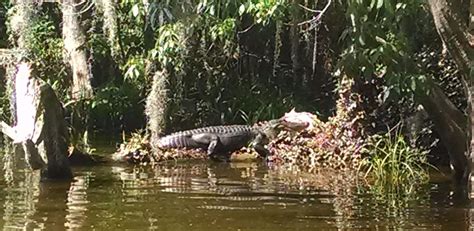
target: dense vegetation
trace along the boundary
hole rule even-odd
[[[27,37],[29,50],[28,58],[34,63],[38,76],[51,84],[64,104],[75,143],[88,144],[87,132],[115,135],[146,127],[145,106],[147,96],[155,79],[163,78],[159,86],[162,91],[162,131],[172,131],[199,126],[215,124],[247,123],[279,117],[292,108],[315,113],[324,121],[331,116],[331,125],[338,127],[357,117],[357,139],[398,131],[385,140],[374,141],[375,145],[368,154],[374,162],[371,168],[386,158],[398,158],[389,155],[404,153],[418,167],[425,154],[417,149],[428,150],[431,162],[440,163],[447,160],[445,148],[440,143],[432,121],[419,106],[430,92],[428,81],[437,83],[459,110],[466,113],[467,101],[460,74],[438,35],[427,2],[422,0],[399,0],[395,1],[373,0],[316,1],[298,0],[225,1],[215,0],[185,1],[176,0],[156,1],[125,0],[116,5],[112,1],[102,0],[95,3],[84,2],[77,10],[86,39],[82,46],[87,52],[87,60],[90,70],[93,96],[78,99],[71,95],[72,83],[70,70],[64,65],[61,4],[43,3],[34,8],[35,19]],[[18,45],[11,27],[12,17],[19,8],[6,1],[0,1],[0,48],[13,48]],[[0,88],[0,120],[10,120],[8,85],[4,78],[8,73],[2,69]],[[385,146],[399,145],[403,145],[403,150],[384,150]],[[401,122],[403,128],[389,130]],[[410,167],[401,171],[413,171]]]

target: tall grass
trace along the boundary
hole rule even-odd
[[[365,171],[365,177],[373,181],[376,191],[386,190],[390,193],[401,194],[409,194],[415,191],[417,185],[427,183],[429,178],[427,169],[428,165],[426,157],[426,152],[417,148],[411,147],[397,126],[396,128],[383,135],[376,135],[370,138],[366,147],[363,152],[368,156],[361,162],[360,169]]]

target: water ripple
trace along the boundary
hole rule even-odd
[[[180,230],[285,230],[344,229],[438,229],[465,230],[469,228],[470,206],[459,200],[448,184],[432,184],[425,194],[417,195],[415,199],[398,200],[395,208],[387,201],[368,191],[362,191],[352,180],[350,173],[336,173],[322,170],[320,174],[309,174],[273,168],[254,163],[224,164],[217,164],[209,162],[191,162],[151,166],[97,166],[90,168],[75,169],[76,178],[70,183],[39,183],[33,173],[21,172],[24,177],[13,185],[4,185],[0,193],[0,202],[3,206],[1,226],[5,229],[86,230],[116,230],[139,229]]]

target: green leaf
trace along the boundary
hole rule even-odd
[[[136,17],[139,16],[139,8],[138,4],[134,4],[136,5],[133,5],[132,10],[131,8],[132,16]]]
[[[214,5],[211,5],[209,9],[209,14],[215,16],[215,12],[216,10]]]
[[[358,37],[358,40],[361,46],[365,46],[365,42],[363,36],[362,35]]]
[[[239,15],[243,15],[245,12],[245,6],[243,3],[239,8]]]
[[[405,3],[398,3],[396,4],[396,8],[397,10],[401,9],[405,9],[406,5]]]
[[[376,8],[379,9],[383,6],[384,0],[378,0]]]
[[[369,9],[371,9],[372,10],[375,6],[375,4],[377,0],[372,0],[370,4]]]
[[[393,6],[391,2],[393,0],[386,0],[384,1],[385,7],[385,9],[391,14],[393,14],[394,8],[393,10]]]
[[[376,41],[384,45],[388,44],[386,43],[388,42],[384,39],[378,36],[376,36],[375,39]]]
[[[413,79],[411,81],[411,89],[412,91],[416,91],[417,86],[417,82]]]

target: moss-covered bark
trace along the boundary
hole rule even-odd
[[[169,76],[167,70],[162,70],[155,73],[153,77],[153,82],[151,90],[147,98],[145,111],[148,118],[148,122],[147,126],[151,133],[150,139],[152,148],[157,149],[155,144],[165,127],[167,119],[167,106],[168,100],[167,87],[167,83]]]
[[[92,79],[92,73],[89,69],[88,59],[86,49],[86,39],[81,24],[80,17],[81,15],[76,8],[79,1],[71,0],[62,1],[63,25],[63,34],[65,54],[64,52],[65,60],[69,65],[72,75],[72,84],[71,88],[72,92],[72,98],[76,100],[86,98],[90,98],[92,95],[92,88],[90,80]]]

